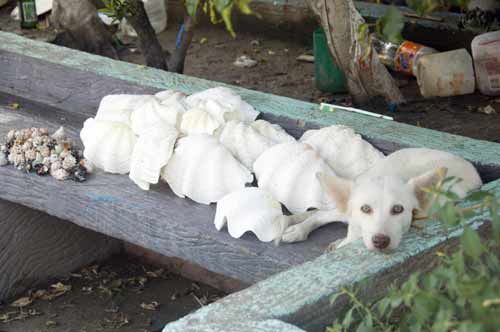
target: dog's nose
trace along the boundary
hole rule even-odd
[[[384,249],[388,247],[390,243],[390,237],[387,236],[383,234],[376,234],[372,236],[372,241],[375,248],[380,249]]]

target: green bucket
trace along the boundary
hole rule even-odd
[[[313,32],[314,54],[314,60],[315,82],[316,88],[324,92],[346,92],[346,82],[344,74],[336,64],[330,53],[324,32],[321,28],[319,28]]]

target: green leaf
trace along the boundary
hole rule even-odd
[[[342,322],[342,325],[344,329],[348,330],[353,322],[353,313],[356,308],[357,307],[351,307],[351,308],[346,314]]]
[[[369,325],[367,321],[363,321],[358,327],[356,330],[356,332],[374,332],[375,330],[373,326]]]
[[[231,19],[232,5],[232,3],[230,6],[223,9],[221,15],[226,27],[226,28],[233,38],[234,37],[236,36],[234,31],[233,28]]]
[[[404,26],[404,19],[402,14],[399,9],[394,6],[390,6],[383,16],[378,20],[376,25],[377,33],[385,39],[391,42],[396,43],[401,43],[402,39],[401,33]]]
[[[217,11],[222,14],[223,11],[228,7],[233,5],[233,1],[231,0],[211,0],[214,4]]]
[[[185,0],[185,6],[189,15],[192,17],[196,17],[196,14],[199,3],[200,0]]]
[[[492,194],[486,191],[476,191],[467,195],[463,200],[465,201],[472,202],[476,202],[492,196]]]
[[[243,14],[250,15],[252,14],[252,11],[250,7],[249,6],[249,2],[250,4],[251,0],[235,0],[239,9]]]
[[[439,4],[439,2],[435,0],[406,0],[408,7],[416,11],[418,15],[422,16],[428,14],[438,8]]]
[[[463,234],[461,238],[461,243],[463,247],[464,253],[468,256],[474,259],[478,259],[483,252],[483,245],[481,244],[481,240],[477,232],[468,226],[465,226]]]

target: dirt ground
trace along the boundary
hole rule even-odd
[[[175,320],[225,295],[214,289],[171,274],[164,270],[144,264],[140,261],[125,255],[118,255],[100,265],[94,265],[86,267],[69,275],[65,278],[51,281],[44,287],[39,287],[12,300],[22,304],[33,303],[19,307],[13,307],[12,303],[0,306],[0,332],[78,332],[111,331],[138,332],[161,331],[166,322]]]

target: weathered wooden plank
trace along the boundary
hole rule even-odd
[[[246,284],[252,284],[276,273],[319,256],[330,242],[345,235],[345,228],[340,224],[328,226],[324,231],[314,234],[311,241],[293,245],[282,245],[276,248],[273,244],[260,242],[252,235],[248,235],[238,240],[231,238],[226,231],[217,232],[213,224],[215,209],[214,205],[208,206],[195,203],[188,199],[182,199],[174,195],[164,183],[147,192],[142,191],[125,175],[115,175],[98,172],[85,183],[59,182],[50,177],[42,177],[32,174],[23,174],[10,166],[0,167],[0,198],[26,205],[93,230],[145,247],[167,256],[180,257],[200,265],[210,270],[241,281]],[[38,127],[44,126],[54,130],[62,123],[46,119],[42,116],[31,116],[36,113],[33,103],[28,111],[20,110],[15,111],[0,107],[0,137],[4,137],[10,128]],[[78,138],[79,127],[73,127],[69,111],[64,122],[70,137]]]
[[[82,121],[87,116],[94,114],[99,101],[104,95],[112,93],[144,93],[166,89],[177,89],[189,94],[208,88],[224,84],[139,66],[65,48],[26,39],[12,34],[0,32],[0,92],[26,98],[52,106],[59,110],[80,113],[78,118]],[[320,111],[318,105],[288,98],[231,86],[235,90],[258,110],[264,112],[263,117],[283,123],[296,134],[308,128],[336,124],[348,125],[384,151],[392,151],[396,148],[410,146],[436,148],[460,155],[476,164],[483,174],[483,179],[489,181],[498,177],[493,170],[500,153],[500,144],[468,138],[404,124],[341,111],[332,113]]]
[[[305,331],[291,324],[279,320],[271,319],[270,320],[258,321],[251,321],[237,320],[228,325],[221,327],[221,324],[210,324],[210,323],[206,325],[204,331],[217,332],[232,332],[236,331],[241,332],[305,332]],[[194,326],[192,327],[188,327],[183,331],[188,332],[196,332],[201,331]]]
[[[405,236],[398,250],[388,254],[367,251],[361,240],[319,257],[314,260],[269,278],[243,291],[230,295],[179,320],[166,325],[163,332],[172,332],[195,331],[200,332],[221,331],[239,320],[252,320],[279,319],[297,326],[309,332],[323,331],[329,325],[342,313],[345,307],[345,302],[341,300],[333,306],[329,304],[331,297],[338,292],[341,286],[351,286],[362,283],[362,292],[358,294],[361,299],[372,300],[380,296],[391,284],[402,280],[415,271],[427,272],[434,265],[436,257],[435,251],[448,249],[457,243],[451,240],[461,234],[462,230],[458,229],[445,236],[438,223],[429,222],[423,231],[412,231]],[[500,197],[500,179],[485,185],[483,189],[495,191],[496,197]],[[473,227],[478,227],[488,217],[486,213],[469,221]]]
[[[112,254],[120,250],[122,244],[118,240],[87,230],[44,213],[30,209],[24,206],[1,200],[0,202],[0,303],[14,296],[51,278],[58,276],[63,276],[86,264],[107,258]]]

